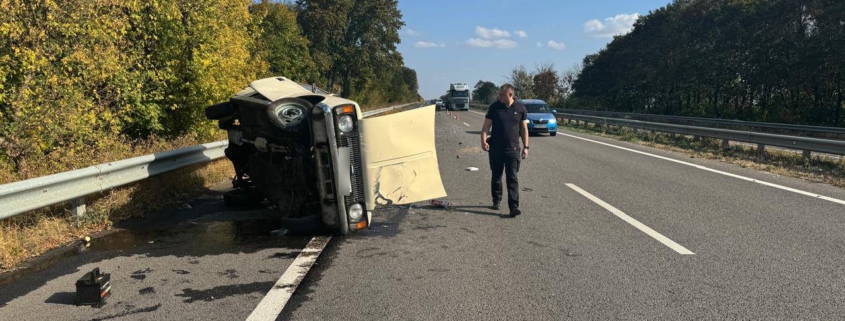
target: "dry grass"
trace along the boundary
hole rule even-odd
[[[631,142],[646,146],[683,153],[690,156],[717,160],[727,163],[789,177],[801,178],[812,182],[823,183],[839,187],[845,189],[845,157],[838,158],[816,155],[806,158],[799,152],[771,149],[767,149],[764,155],[760,155],[754,147],[737,144],[730,145],[727,149],[723,149],[721,139],[702,138],[698,139],[682,135],[674,135],[657,133],[653,134],[647,131],[638,131],[628,128],[611,128],[592,126],[573,126],[561,121],[560,125],[574,131]]]

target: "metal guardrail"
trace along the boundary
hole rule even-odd
[[[418,104],[416,103],[410,103],[406,104],[389,107],[383,108],[371,111],[364,112],[362,113],[364,117],[368,117],[374,115],[386,112],[395,109],[408,107],[414,105]]]
[[[714,128],[651,122],[615,118],[563,113],[556,113],[560,118],[604,125],[623,126],[647,130],[723,139],[725,144],[729,141],[737,141],[758,144],[760,150],[767,145],[799,150],[803,150],[807,156],[810,151],[841,155],[845,155],[845,141],[796,136],[781,135],[775,134]]]
[[[0,185],[0,220],[32,210],[71,200],[74,214],[83,215],[85,209],[84,196],[106,191],[112,188],[139,181],[157,175],[192,165],[200,164],[224,157],[224,149],[229,145],[226,140],[148,155],[92,166],[85,168],[2,185]]]
[[[683,124],[704,127],[721,127],[731,129],[745,128],[756,129],[760,131],[801,133],[801,136],[824,136],[845,137],[845,128],[773,123],[733,120],[728,119],[674,116],[650,114],[621,112],[586,110],[564,109],[558,111],[562,113],[606,117],[632,119],[638,120],[671,123],[685,123]]]
[[[70,201],[72,213],[77,216],[85,215],[85,197],[92,194],[104,192],[113,188],[136,182],[154,176],[189,166],[205,163],[225,157],[225,149],[228,145],[228,140],[204,144],[97,165],[81,169],[0,185],[0,219],[4,219],[33,210],[60,203]],[[394,109],[407,107],[417,103],[412,103],[389,107],[363,113],[364,117],[380,114]]]

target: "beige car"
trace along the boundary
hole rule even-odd
[[[225,154],[233,163],[236,173],[233,183],[234,190],[223,195],[227,206],[272,206],[282,212],[284,228],[293,228],[301,222],[315,222],[341,235],[366,228],[372,223],[372,214],[377,207],[412,203],[446,196],[441,180],[434,141],[435,105],[430,105],[393,114],[364,119],[357,102],[327,94],[315,93],[284,77],[273,77],[254,81],[227,101],[206,108],[206,118],[217,120],[220,128],[227,131],[229,143]]]

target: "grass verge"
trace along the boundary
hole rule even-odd
[[[79,222],[69,213],[68,204],[60,204],[0,221],[0,273],[14,269],[27,260],[38,256],[52,249],[66,245],[85,236],[109,229],[119,221],[134,217],[140,217],[198,196],[209,187],[231,178],[233,174],[232,167],[228,160],[224,159],[205,164],[192,166],[157,176],[136,183],[113,189],[101,195],[93,195],[86,198],[87,207],[86,214]]]
[[[755,147],[736,144],[732,144],[727,148],[723,148],[721,139],[702,137],[698,138],[681,135],[673,135],[613,126],[608,127],[591,125],[587,126],[569,124],[565,122],[559,122],[559,125],[573,131],[635,143],[646,146],[683,153],[693,157],[712,159],[739,166],[768,172],[778,175],[804,179],[808,181],[833,185],[845,189],[845,157],[838,158],[821,155],[814,155],[809,158],[804,158],[802,153],[768,148],[764,154],[759,154]]]

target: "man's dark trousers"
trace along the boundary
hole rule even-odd
[[[503,171],[505,172],[508,194],[508,206],[511,211],[519,207],[519,189],[517,173],[518,173],[520,164],[520,151],[509,148],[491,148],[489,152],[490,167],[492,171],[491,188],[492,199],[494,203],[499,203],[502,199],[502,177]]]

